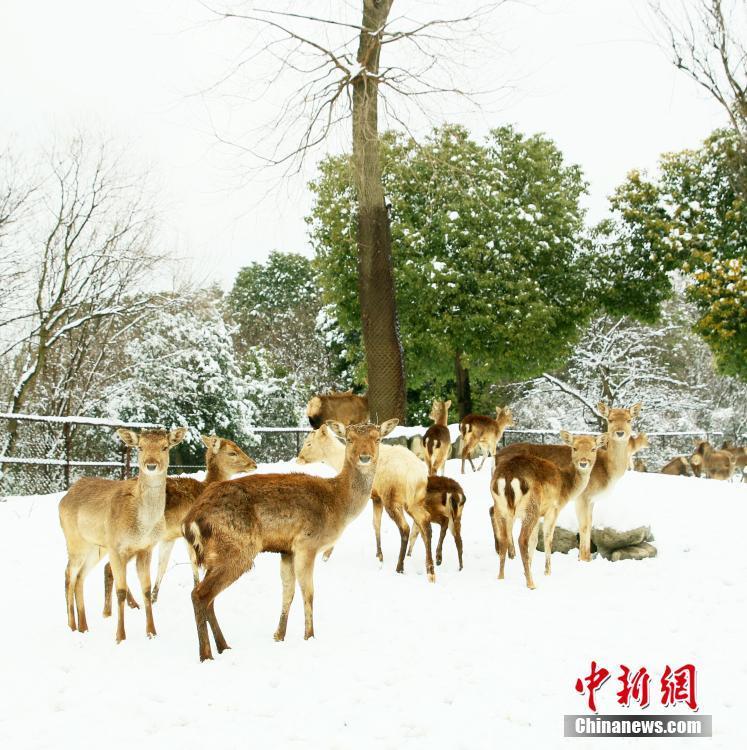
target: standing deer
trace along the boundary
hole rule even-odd
[[[434,400],[429,418],[435,423],[426,430],[423,440],[426,464],[428,468],[428,475],[436,475],[440,469],[442,474],[451,448],[451,438],[448,428],[448,412],[451,405],[451,400],[444,401]]]
[[[632,448],[630,440],[632,431],[632,420],[639,415],[642,408],[640,402],[628,408],[611,408],[601,401],[597,407],[600,415],[607,420],[608,426],[607,434],[608,440],[606,448],[598,451],[596,462],[593,467],[588,485],[575,501],[580,540],[579,559],[583,561],[591,561],[591,533],[593,506],[596,497],[606,491],[611,490],[627,469]],[[501,450],[496,456],[496,461],[515,454],[526,453],[551,461],[560,467],[570,466],[572,458],[572,449],[566,445],[545,445],[526,443],[515,443]],[[637,439],[643,439],[644,433],[640,433]]]
[[[731,453],[735,461],[735,470],[738,476],[741,476],[742,482],[747,481],[747,446],[737,446],[731,441],[725,441],[722,446],[722,450]]]
[[[732,477],[735,467],[735,456],[727,450],[717,450],[707,441],[702,441],[697,444],[695,451],[689,459],[695,476],[727,481]]]
[[[433,564],[431,546],[431,532],[426,505],[426,496],[428,476],[424,463],[404,446],[381,445],[379,464],[372,489],[373,519],[376,541],[376,555],[379,561],[383,562],[380,533],[382,513],[385,509],[400,531],[400,551],[396,568],[397,573],[404,573],[404,561],[410,529],[405,516],[406,510],[423,533],[426,549],[426,571],[430,582],[435,581],[435,572]],[[345,458],[344,450],[326,424],[307,436],[297,459],[298,463],[324,462],[340,472]],[[324,555],[326,560],[331,550]]]
[[[200,481],[190,477],[167,477],[166,484],[165,526],[164,533],[159,545],[157,577],[152,591],[151,602],[156,603],[161,582],[165,574],[174,544],[182,535],[181,526],[187,512],[207,486],[215,482],[229,480],[237,473],[248,473],[256,470],[257,464],[234,442],[225,438],[202,435],[202,440],[206,447],[206,474],[204,480]],[[103,617],[111,616],[111,599],[113,579],[111,566],[108,562],[104,569],[105,590]],[[138,606],[128,588],[127,601],[130,606]],[[195,584],[199,581],[197,567],[193,562],[193,577]]]
[[[65,577],[66,598],[69,628],[83,632],[87,630],[83,591],[85,578],[92,567],[105,555],[109,556],[117,592],[118,607],[117,644],[125,639],[124,606],[127,591],[126,566],[131,557],[136,557],[138,574],[145,603],[146,633],[149,637],[157,635],[152,615],[150,567],[152,549],[163,537],[166,496],[166,478],[169,461],[169,449],[182,441],[188,430],[183,427],[171,431],[157,430],[136,433],[127,429],[120,429],[116,432],[128,447],[138,449],[139,477],[128,480],[110,480],[98,478],[81,478],[71,488],[59,503],[59,518],[67,543],[68,561]],[[73,605],[77,606],[77,627]]]
[[[495,455],[497,443],[501,440],[505,429],[514,425],[512,414],[509,407],[496,407],[496,418],[494,419],[483,415],[469,414],[460,422],[460,431],[462,438],[461,463],[461,474],[465,473],[464,468],[465,460],[469,460],[470,465],[475,472],[475,468],[470,453],[480,445],[483,449],[483,458],[479,468],[481,470],[487,457]]]
[[[553,537],[558,515],[564,506],[583,492],[589,483],[598,450],[606,444],[607,436],[573,436],[563,430],[560,437],[571,450],[571,463],[560,466],[549,460],[525,453],[497,458],[491,480],[491,492],[494,502],[493,524],[498,546],[500,563],[498,579],[503,579],[508,540],[511,536],[515,515],[522,519],[519,545],[528,589],[535,589],[531,568],[533,554],[537,544],[540,516],[544,519],[545,575],[550,575]]]
[[[345,392],[334,392],[312,396],[307,405],[307,417],[312,428],[317,429],[328,420],[337,421],[345,425],[366,422],[369,418],[369,408],[367,396],[358,396],[350,390]]]
[[[347,525],[359,515],[369,500],[379,457],[380,440],[396,426],[398,420],[392,419],[379,426],[368,424],[345,426],[338,422],[329,423],[329,429],[344,442],[345,459],[338,475],[330,479],[303,474],[261,474],[215,484],[208,488],[184,519],[183,532],[198,563],[205,567],[205,575],[191,593],[198,635],[200,660],[213,659],[207,629],[209,623],[219,654],[228,648],[214,610],[215,597],[253,566],[255,556],[263,551],[280,553],[283,590],[281,615],[274,637],[276,641],[284,641],[289,613],[297,579],[304,599],[305,621],[304,639],[313,638],[313,570],[317,554],[333,546]]]
[[[457,550],[460,572],[463,568],[463,547],[461,533],[461,520],[466,498],[464,491],[456,481],[446,477],[431,475],[428,479],[426,502],[426,507],[429,517],[429,523],[438,523],[440,527],[440,533],[436,551],[436,565],[441,565],[443,544],[447,530],[451,528]],[[408,547],[407,556],[411,556],[413,548],[420,534],[418,524],[413,524]]]

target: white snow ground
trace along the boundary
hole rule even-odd
[[[1,505],[3,602],[0,634],[6,646],[0,659],[0,748],[288,748],[465,748],[595,748],[608,744],[599,739],[563,739],[563,714],[585,714],[585,699],[574,691],[575,679],[587,675],[592,658],[613,673],[597,696],[599,713],[622,713],[616,702],[618,665],[646,666],[653,677],[651,706],[644,713],[661,713],[658,678],[667,663],[674,668],[689,662],[697,665],[700,712],[713,715],[713,740],[686,740],[687,748],[741,748],[747,739],[745,630],[747,558],[740,543],[747,520],[747,485],[629,473],[597,508],[597,522],[625,527],[651,523],[660,557],[643,561],[579,563],[576,554],[553,556],[553,576],[542,576],[542,554],[534,555],[536,591],[526,590],[519,560],[508,561],[506,581],[499,582],[488,511],[488,469],[463,477],[468,499],[464,514],[465,569],[458,573],[452,537],[448,537],[436,585],[426,583],[421,542],[402,576],[393,572],[399,535],[386,516],[383,522],[384,567],[376,561],[369,508],[346,530],[329,563],[316,563],[315,640],[304,643],[302,603],[296,594],[285,643],[272,641],[281,599],[278,556],[261,555],[255,568],[219,597],[216,608],[232,650],[203,665],[199,661],[190,597],[191,574],[184,548],[178,544],[155,611],[158,638],[146,639],[143,612],[126,611],[127,641],[114,645],[115,619],[102,619],[102,566],[90,573],[86,588],[90,632],[82,635],[67,630],[64,600],[65,545],[57,518],[57,495],[10,499]],[[615,739],[609,747],[679,747],[680,740]],[[447,472],[458,479],[458,461],[450,461]],[[141,598],[133,570],[129,584]]]

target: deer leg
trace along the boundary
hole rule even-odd
[[[383,563],[383,555],[381,545],[381,523],[383,508],[383,504],[380,498],[376,497],[372,497],[373,509],[373,523],[376,541],[376,556],[379,561]]]
[[[73,631],[77,630],[75,611],[75,588],[76,582],[79,572],[85,561],[78,558],[69,557],[65,573],[65,589],[68,624],[69,628]]]
[[[404,560],[410,529],[402,509],[400,505],[394,504],[390,501],[385,507],[388,514],[397,526],[400,532],[401,540],[400,551],[396,568],[396,572],[400,573],[404,573]]]
[[[489,446],[485,445],[482,445],[482,460],[478,470],[482,470],[487,457],[491,455]]]
[[[545,575],[551,575],[551,564],[552,548],[555,528],[557,520],[557,511],[552,511],[545,515],[543,526],[543,533],[545,553]]]
[[[409,543],[408,545],[407,556],[410,557],[420,532],[419,528],[417,524],[413,524],[413,525],[410,531]]]
[[[168,540],[160,543],[158,553],[158,569],[155,584],[152,591],[152,603],[155,604],[157,600],[161,582],[165,574],[172,551],[174,545],[176,540]]]
[[[498,579],[503,580],[505,576],[505,564],[507,548],[507,523],[496,507],[494,517],[496,530],[499,559],[499,570]]]
[[[305,622],[304,635],[304,639],[307,640],[314,637],[313,617],[313,598],[314,592],[313,575],[315,556],[316,552],[309,550],[301,550],[294,553],[293,566],[295,575],[298,580],[303,598],[304,604],[304,616]]]
[[[117,594],[118,614],[118,619],[116,635],[116,642],[119,643],[126,638],[124,623],[124,605],[126,597],[127,588],[126,577],[126,565],[128,558],[117,550],[110,548],[108,552],[110,562]]]
[[[535,585],[532,577],[531,564],[531,558],[529,546],[534,529],[538,522],[537,509],[529,505],[526,509],[519,538],[519,547],[523,564],[527,587],[530,589],[535,589]]]
[[[576,498],[576,511],[579,528],[579,535],[580,539],[579,546],[579,560],[584,561],[591,561],[591,542],[590,538],[591,530],[591,519],[592,517],[591,506],[587,499],[582,496]]]
[[[454,523],[452,529],[452,533],[454,537],[455,543],[457,550],[459,566],[460,572],[463,568],[463,547],[461,533],[461,524],[459,520],[459,523]]]
[[[422,534],[426,549],[426,570],[429,582],[435,582],[435,572],[432,554],[432,535],[430,517],[427,511],[422,507],[415,507],[410,512],[415,522],[420,528],[420,533]]]
[[[296,580],[294,569],[294,557],[292,553],[281,553],[280,572],[283,587],[282,596],[282,605],[280,618],[277,630],[274,635],[274,641],[283,641],[285,638],[289,611],[294,597]]]
[[[214,607],[214,599],[207,607],[206,613],[207,615],[207,620],[213,635],[214,640],[219,654],[231,648],[227,643],[217,620]]]
[[[85,579],[90,571],[98,562],[100,558],[98,552],[98,547],[90,551],[78,573],[75,583],[74,594],[77,612],[78,631],[82,633],[88,630],[85,611],[84,596],[84,585]]]
[[[440,566],[442,563],[442,553],[443,545],[446,533],[448,529],[448,521],[442,520],[440,523],[440,530],[439,537],[436,550],[436,559],[435,557],[436,564]]]
[[[104,568],[104,602],[103,617],[110,617],[112,611],[111,606],[113,582],[113,575],[110,563],[108,561]],[[129,607],[133,609],[139,609],[139,605],[133,596],[128,586],[127,591],[126,600]]]
[[[150,569],[152,553],[151,549],[147,549],[138,551],[136,558],[136,566],[143,596],[146,618],[146,636],[153,637],[157,635],[154,623],[152,609],[152,593],[151,586]]]
[[[515,518],[515,512],[509,509],[505,519],[506,523],[508,554],[509,559],[515,559],[515,549],[513,533]]]
[[[501,522],[499,514],[496,514],[496,509],[495,504],[489,508],[489,513],[492,529],[493,529],[494,543],[496,553],[499,554],[500,550],[499,547],[499,534],[498,527]]]

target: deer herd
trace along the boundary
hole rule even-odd
[[[156,636],[153,610],[175,541],[184,537],[193,569],[194,587],[191,594],[201,659],[213,659],[208,627],[219,654],[228,647],[215,613],[215,598],[251,567],[259,552],[279,553],[283,603],[274,640],[283,641],[297,581],[303,598],[306,639],[313,637],[314,564],[320,552],[326,561],[345,528],[372,501],[377,560],[383,562],[380,529],[384,510],[396,525],[401,537],[396,572],[404,572],[405,557],[411,555],[419,536],[424,541],[427,580],[435,581],[431,525],[441,526],[434,563],[442,564],[445,535],[450,529],[456,547],[459,571],[463,569],[462,516],[467,497],[460,483],[442,475],[453,445],[447,419],[451,401],[434,401],[430,417],[433,422],[423,437],[423,461],[406,447],[381,442],[397,426],[397,419],[371,425],[367,398],[347,392],[313,396],[306,411],[312,428],[295,460],[300,464],[323,462],[337,473],[330,479],[300,472],[287,474],[255,473],[257,465],[234,441],[214,436],[202,436],[206,451],[205,480],[168,476],[169,450],[186,438],[187,428],[116,432],[127,447],[137,450],[138,477],[121,481],[84,476],[60,500],[59,516],[68,551],[65,586],[68,626],[83,633],[88,629],[83,589],[87,574],[104,556],[104,617],[111,616],[113,588],[117,603],[117,643],[125,639],[125,606],[140,607],[126,585],[126,566],[135,558],[149,637]],[[641,468],[634,455],[649,445],[645,433],[633,434],[633,423],[642,405],[614,409],[600,402],[598,410],[608,429],[599,436],[560,432],[561,445],[514,443],[497,451],[505,430],[514,425],[511,409],[498,407],[495,418],[469,413],[459,424],[461,473],[477,448],[494,460],[489,486],[492,502],[489,514],[499,566],[498,579],[504,579],[506,557],[515,558],[514,521],[521,520],[518,543],[527,588],[534,589],[532,559],[542,518],[546,576],[551,574],[552,539],[560,510],[573,502],[579,527],[579,560],[591,561],[591,532],[594,501],[612,488],[628,468]],[[677,456],[661,472],[726,479],[747,464],[747,450],[727,443],[720,451],[702,441],[690,457]],[[160,548],[156,584],[151,588],[151,558],[154,547]]]

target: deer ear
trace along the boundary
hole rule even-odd
[[[630,411],[632,417],[637,417],[640,413],[642,409],[642,404],[639,402],[630,407],[629,411]]]
[[[129,429],[121,428],[116,431],[121,440],[125,443],[125,445],[131,448],[135,448],[138,446],[139,438],[137,433]]]
[[[329,431],[331,433],[335,436],[343,441],[346,441],[346,429],[344,425],[340,422],[331,420],[327,420],[325,424]]]
[[[600,401],[597,406],[598,411],[602,417],[607,418],[609,414],[609,407],[604,401]]]
[[[608,433],[602,433],[596,437],[596,444],[598,448],[603,448],[607,446],[608,442]]]
[[[389,434],[398,424],[399,420],[395,418],[385,421],[380,427],[380,435],[382,438]]]
[[[188,431],[188,427],[181,427],[171,430],[168,435],[169,445],[172,447],[182,442],[186,436]]]
[[[560,432],[560,437],[563,443],[567,445],[573,445],[573,436],[567,431],[564,430]]]
[[[210,436],[201,435],[201,439],[206,446],[209,451],[217,454],[220,451],[221,439],[214,435]]]
[[[452,401],[451,400],[447,400],[445,403],[445,408],[448,409],[449,409],[452,403]]]

